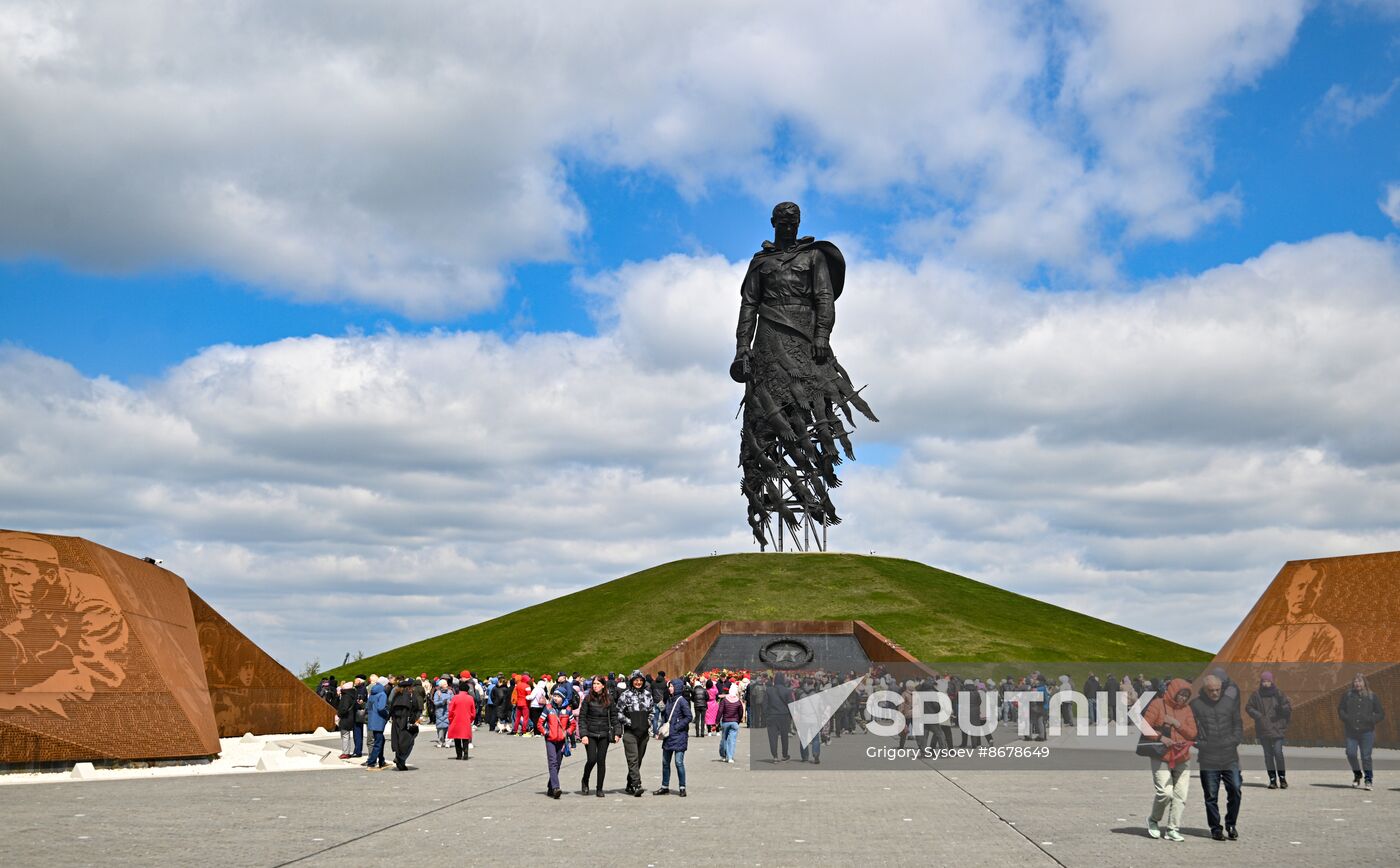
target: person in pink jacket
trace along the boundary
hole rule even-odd
[[[719,709],[717,684],[714,680],[710,680],[707,690],[708,702],[705,713],[705,724],[708,732],[713,733],[716,731],[718,724],[718,713]]]

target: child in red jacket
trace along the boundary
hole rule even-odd
[[[577,733],[577,721],[572,709],[565,705],[562,691],[556,690],[550,694],[548,707],[539,717],[537,725],[538,733],[545,738],[549,776],[547,795],[558,800],[561,795],[559,772],[563,757],[566,755],[569,736]]]

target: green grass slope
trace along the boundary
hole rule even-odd
[[[339,678],[357,672],[403,673],[460,671],[463,667],[481,671],[626,671],[642,664],[713,619],[762,620],[782,619],[863,620],[923,661],[1209,661],[1210,654],[908,560],[841,554],[753,554],[693,558],[665,564],[443,635],[404,646],[329,671]]]

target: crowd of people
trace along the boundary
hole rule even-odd
[[[364,757],[367,770],[384,770],[387,729],[396,769],[405,770],[422,722],[436,729],[435,748],[454,747],[456,760],[468,760],[476,731],[544,740],[550,797],[560,799],[562,760],[581,746],[587,755],[577,793],[603,797],[609,747],[621,743],[627,768],[624,794],[643,796],[642,766],[651,741],[661,742],[660,786],[653,795],[670,795],[673,770],[677,796],[687,795],[685,758],[690,738],[719,737],[719,760],[734,763],[741,726],[765,728],[770,758],[774,763],[791,761],[792,704],[844,681],[862,678],[819,731],[797,745],[800,761],[820,764],[823,743],[865,729],[869,722],[868,696],[874,691],[897,693],[907,726],[898,736],[901,749],[910,737],[922,748],[991,746],[997,727],[1028,715],[1028,740],[1045,741],[1056,693],[1075,689],[1067,674],[1051,679],[1041,672],[990,680],[921,671],[918,678],[902,678],[878,666],[869,673],[711,671],[668,678],[666,673],[553,674],[500,673],[481,679],[468,670],[435,678],[361,675],[348,682],[323,681],[318,692],[335,708],[344,759]],[[1100,696],[1110,720],[1149,690],[1153,696],[1141,715],[1147,724],[1136,753],[1149,759],[1154,792],[1147,833],[1154,838],[1181,842],[1180,827],[1189,791],[1192,751],[1198,767],[1207,822],[1216,840],[1237,840],[1243,787],[1238,748],[1244,740],[1244,717],[1250,718],[1263,752],[1270,790],[1288,788],[1284,746],[1292,715],[1291,702],[1271,672],[1263,672],[1247,700],[1222,668],[1204,677],[1198,696],[1186,678],[1090,674],[1082,685],[1091,723],[1097,723]],[[1359,673],[1337,703],[1355,788],[1370,790],[1374,784],[1372,756],[1376,727],[1386,716],[1380,699]],[[915,732],[913,705],[919,691],[940,691],[952,704],[947,721]],[[1073,725],[1074,707],[1061,704],[1062,725]],[[982,697],[995,690],[1003,700],[993,707]],[[995,708],[996,722],[987,727],[987,708]],[[1011,694],[1033,695],[1031,702],[1013,701]],[[1223,815],[1218,802],[1222,786],[1227,796]],[[986,735],[968,735],[963,722]]]
[[[421,725],[431,724],[436,731],[434,747],[453,747],[457,760],[468,760],[475,733],[482,730],[516,737],[544,739],[549,776],[548,795],[557,799],[563,794],[559,774],[563,759],[581,746],[587,755],[578,792],[603,797],[609,746],[621,743],[628,767],[625,794],[643,796],[641,767],[651,741],[661,741],[661,785],[653,794],[670,795],[673,769],[677,796],[686,796],[685,756],[693,727],[695,737],[719,736],[721,760],[734,763],[739,726],[751,721],[749,709],[756,695],[750,673],[724,670],[669,679],[663,671],[650,676],[637,671],[623,679],[617,672],[604,675],[499,673],[482,680],[465,670],[431,679],[425,672],[416,677],[358,675],[344,683],[325,678],[317,692],[336,708],[336,724],[341,740],[341,759],[364,759],[368,770],[386,769],[386,730],[396,769],[405,770]]]

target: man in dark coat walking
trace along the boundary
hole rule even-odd
[[[1242,778],[1237,747],[1243,740],[1243,726],[1237,689],[1233,694],[1226,695],[1222,679],[1212,673],[1204,679],[1200,695],[1189,703],[1197,725],[1196,745],[1207,818],[1214,840],[1238,839],[1237,824],[1242,798]],[[1218,803],[1218,792],[1223,782],[1227,795],[1227,807],[1223,828]]]

